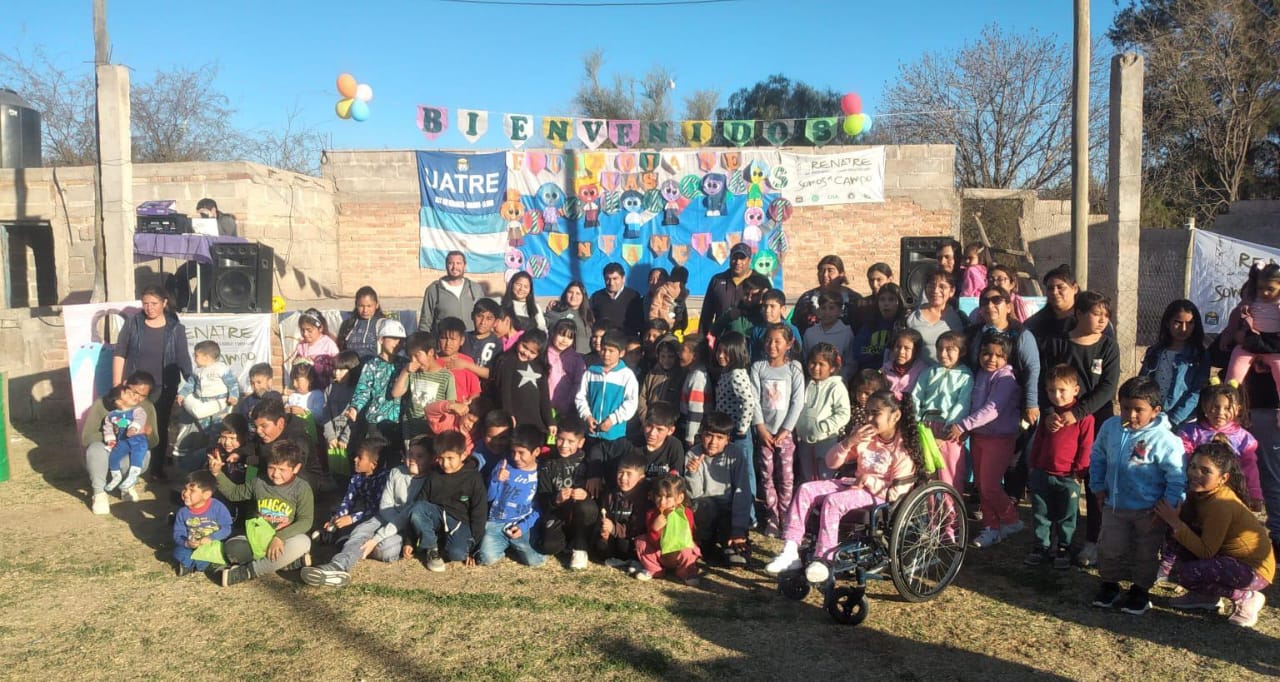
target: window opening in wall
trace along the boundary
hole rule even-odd
[[[4,274],[3,282],[5,308],[24,308],[56,305],[58,301],[52,226],[47,222],[22,221],[18,222],[0,223],[0,236],[3,240]]]

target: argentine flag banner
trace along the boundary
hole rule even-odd
[[[444,270],[447,252],[457,250],[467,255],[467,271],[478,273],[502,272],[505,268],[504,258],[508,245],[506,225],[499,212],[507,191],[507,175],[506,152],[482,154],[464,154],[418,151],[416,155],[420,182],[421,205],[419,218],[420,240],[420,268]]]

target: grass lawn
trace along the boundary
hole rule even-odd
[[[357,566],[352,586],[338,590],[305,587],[293,572],[222,590],[201,575],[176,579],[169,564],[168,492],[147,491],[139,503],[113,502],[110,516],[96,517],[87,509],[88,485],[71,428],[18,426],[8,442],[13,477],[0,488],[0,667],[6,679],[244,679],[248,680],[519,679],[872,679],[1255,679],[1280,676],[1280,589],[1268,590],[1270,602],[1253,632],[1228,626],[1222,616],[1174,613],[1158,594],[1155,608],[1140,618],[1088,607],[1097,574],[1022,566],[1026,540],[971,553],[956,583],[931,603],[907,604],[888,582],[872,585],[870,617],[859,627],[836,626],[814,592],[804,603],[779,597],[762,568],[779,544],[757,537],[757,555],[746,572],[711,568],[700,589],[660,580],[644,584],[599,565],[574,575],[552,562],[536,570],[505,562],[495,567],[428,573],[418,561]]]

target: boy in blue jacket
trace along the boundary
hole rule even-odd
[[[201,546],[212,542],[225,540],[231,535],[232,521],[228,508],[215,497],[216,479],[208,470],[197,470],[189,475],[181,494],[183,505],[177,512],[173,526],[174,554],[177,576],[183,576],[208,569],[211,562],[194,559],[192,555]]]
[[[621,360],[626,348],[626,339],[618,330],[609,330],[600,341],[600,363],[588,367],[576,396],[575,405],[580,417],[586,422],[590,438],[588,452],[588,479],[585,488],[593,498],[600,494],[602,480],[612,480],[616,473],[616,462],[631,450],[625,438],[628,423],[636,414],[639,398],[639,386],[635,375]]]
[[[535,503],[538,479],[537,455],[547,439],[547,435],[534,425],[519,425],[512,431],[510,459],[503,459],[493,473],[488,488],[489,514],[479,552],[479,564],[491,565],[502,559],[508,548],[513,550],[520,561],[532,567],[541,566],[546,557],[532,548],[530,534],[540,518]]]
[[[1153,512],[1157,502],[1162,499],[1175,508],[1182,500],[1187,481],[1183,468],[1184,450],[1179,437],[1173,434],[1166,416],[1161,413],[1162,400],[1158,384],[1149,377],[1140,376],[1128,380],[1119,389],[1120,415],[1107,420],[1098,432],[1092,449],[1089,473],[1090,487],[1103,510],[1101,535],[1098,544],[1099,568],[1102,584],[1092,604],[1099,607],[1119,606],[1126,614],[1141,615],[1150,607],[1149,590],[1158,574],[1159,554],[1167,529]],[[1127,594],[1122,593],[1119,582],[1126,574],[1133,582]]]

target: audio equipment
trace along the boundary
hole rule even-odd
[[[205,299],[202,311],[216,313],[270,313],[273,288],[274,252],[272,248],[258,243],[217,243],[209,245],[213,264],[202,268],[201,285]]]
[[[936,256],[938,249],[945,244],[952,244],[958,260],[961,253],[959,245],[951,236],[938,236],[936,237],[902,237],[900,244],[900,267],[897,278],[904,297],[909,306],[914,308],[922,298],[925,284],[925,279],[930,272],[938,267]]]

